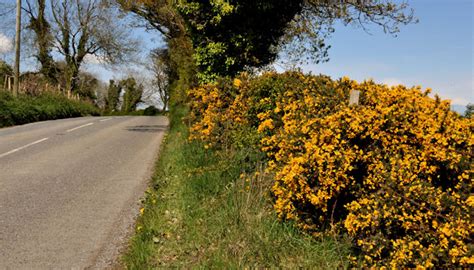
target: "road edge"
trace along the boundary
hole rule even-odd
[[[140,213],[140,209],[142,206],[142,200],[145,196],[145,192],[152,182],[156,171],[156,164],[159,160],[162,147],[170,127],[169,118],[165,116],[159,116],[167,119],[167,129],[159,135],[159,144],[153,156],[153,161],[148,166],[146,175],[139,185],[135,187],[133,194],[135,194],[124,204],[131,207],[125,207],[121,210],[119,219],[114,222],[114,226],[115,230],[109,232],[106,237],[104,243],[105,243],[96,254],[93,259],[93,264],[85,269],[124,269],[121,257],[127,250],[129,246],[129,240],[134,235],[136,223]]]

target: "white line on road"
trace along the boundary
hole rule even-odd
[[[36,144],[40,143],[49,139],[50,138],[44,138],[36,141],[23,146],[12,150],[8,152],[1,154],[0,153],[0,158],[4,157],[11,154],[19,151],[26,148]]]
[[[65,132],[69,132],[68,133],[84,127],[85,127],[95,124],[93,123],[87,123],[89,124],[85,124],[71,129],[69,129]]]
[[[113,119],[111,118],[105,118],[107,119],[103,119],[99,120],[99,122],[103,122]]]

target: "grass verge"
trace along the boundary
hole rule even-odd
[[[123,263],[129,269],[151,269],[161,267],[222,268],[262,267],[305,268],[346,268],[350,244],[346,241],[329,237],[317,239],[303,234],[290,224],[279,222],[273,213],[269,193],[271,181],[259,167],[258,158],[245,153],[220,153],[207,150],[200,144],[187,142],[187,130],[180,120],[186,111],[180,108],[172,114],[170,131],[164,142],[152,184],[145,195],[143,212],[137,222],[135,235],[131,240],[129,249],[123,257]],[[261,173],[246,175],[241,172],[255,170]]]
[[[70,100],[63,96],[57,94],[45,93],[38,96],[32,96],[21,94],[15,98],[11,93],[4,91],[0,91],[0,127],[24,124],[38,121],[59,119],[64,118],[77,117],[89,115],[99,115],[100,113],[98,108],[89,103],[80,101]]]

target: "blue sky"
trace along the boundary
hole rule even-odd
[[[360,29],[350,26],[336,25],[336,31],[328,41],[332,46],[330,53],[330,62],[322,64],[306,66],[302,69],[316,74],[321,73],[336,77],[346,76],[361,81],[372,77],[375,81],[390,84],[420,85],[424,88],[433,88],[433,92],[438,94],[443,98],[452,100],[452,104],[463,105],[474,103],[473,32],[473,0],[412,0],[408,3],[415,11],[415,16],[419,19],[419,23],[400,27],[401,31],[397,37],[386,34],[378,27],[370,27],[371,36]]]

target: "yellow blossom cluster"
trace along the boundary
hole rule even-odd
[[[242,97],[237,95],[237,90],[235,85],[229,84],[225,87],[218,88],[217,84],[208,84],[188,91],[188,97],[191,101],[191,110],[188,118],[193,124],[190,131],[190,140],[198,139],[206,142],[206,147],[217,147],[225,144],[231,140],[227,137],[233,132],[238,132],[240,126],[246,125],[246,119],[242,114],[248,109],[241,100]],[[238,84],[237,80],[234,84]],[[224,131],[226,135],[223,135]]]
[[[306,75],[296,72],[282,74],[268,73],[256,78],[241,77],[235,81],[191,90],[193,123],[191,130],[192,136],[212,144],[233,144],[244,135],[234,136],[241,130],[252,135],[261,150],[268,156],[268,171],[275,173],[275,182],[272,190],[275,197],[275,209],[280,218],[295,221],[304,229],[315,234],[331,230],[348,233],[354,240],[359,259],[351,260],[363,267],[386,267],[395,268],[418,267],[467,267],[474,265],[473,226],[472,218],[474,207],[473,185],[474,167],[474,119],[463,118],[451,111],[449,101],[429,97],[430,90],[422,91],[419,87],[409,88],[402,86],[389,87],[369,81],[358,83],[347,78],[334,81],[327,77]],[[359,105],[349,106],[349,94],[352,89],[361,92]]]

